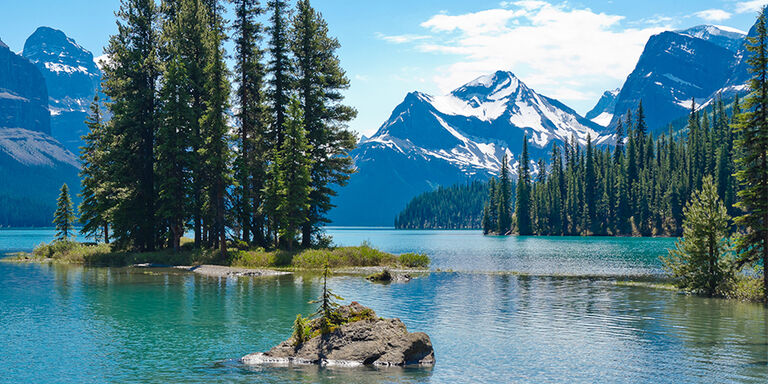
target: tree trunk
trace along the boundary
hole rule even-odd
[[[311,245],[312,228],[312,224],[308,222],[302,226],[302,248],[310,248],[312,244]]]
[[[110,243],[109,238],[109,225],[106,221],[103,226],[104,234],[104,238],[105,244],[109,244]]]

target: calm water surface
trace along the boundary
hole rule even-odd
[[[764,306],[684,296],[666,291],[615,285],[616,275],[659,275],[658,257],[674,242],[666,239],[485,238],[474,232],[427,232],[337,228],[330,231],[339,244],[358,244],[364,241],[391,252],[426,252],[432,257],[434,269],[458,271],[425,275],[406,284],[371,284],[358,277],[334,276],[330,285],[342,296],[372,307],[382,316],[402,318],[411,331],[425,331],[432,337],[438,363],[431,369],[387,369],[251,368],[240,365],[236,359],[249,352],[265,350],[291,335],[290,325],[296,313],[310,314],[314,307],[306,302],[320,294],[316,277],[299,275],[270,278],[213,279],[176,271],[146,271],[127,268],[91,268],[0,263],[0,382],[219,382],[254,383],[323,382],[411,383],[432,382],[553,382],[681,383],[768,382],[768,314]],[[52,237],[52,230],[0,230],[0,252],[26,250]],[[483,270],[583,276],[553,277],[487,273]]]

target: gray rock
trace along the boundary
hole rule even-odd
[[[431,365],[435,363],[434,352],[429,336],[422,332],[410,333],[400,319],[384,319],[376,317],[373,311],[357,303],[339,308],[339,312],[343,318],[351,318],[363,313],[367,314],[368,319],[345,324],[324,335],[317,336],[303,343],[297,345],[293,338],[284,341],[267,352],[247,355],[241,359],[243,363],[249,365],[272,364],[280,365],[303,364],[354,366],[366,365],[385,366]],[[313,329],[318,324],[315,320],[312,325]]]

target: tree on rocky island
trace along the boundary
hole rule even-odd
[[[67,241],[74,230],[73,226],[75,218],[74,211],[67,184],[66,183],[61,186],[60,194],[57,200],[57,208],[55,212],[53,222],[56,228],[56,241]]]
[[[332,274],[327,260],[324,265],[323,276],[323,288],[321,297],[316,300],[309,302],[315,304],[320,304],[318,310],[311,316],[320,320],[321,324],[322,333],[329,333],[336,320],[335,310],[340,307],[338,300],[345,300],[331,291],[328,287],[328,277]]]

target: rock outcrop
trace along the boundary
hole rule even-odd
[[[332,329],[330,333],[318,335],[302,343],[298,343],[293,337],[284,341],[267,352],[251,354],[242,358],[243,363],[249,365],[260,365],[264,364],[285,365],[295,364],[304,365],[341,365],[356,366],[363,365],[386,366],[433,365],[435,361],[433,348],[429,336],[421,332],[410,333],[399,319],[379,319],[372,310],[354,302],[350,305],[341,307],[337,311],[341,319],[349,322]],[[319,329],[319,320],[314,320],[309,324],[315,334]]]
[[[19,128],[48,134],[51,132],[50,119],[48,108],[48,94],[45,81],[40,71],[28,60],[14,53],[4,44],[0,44],[0,128]]]

